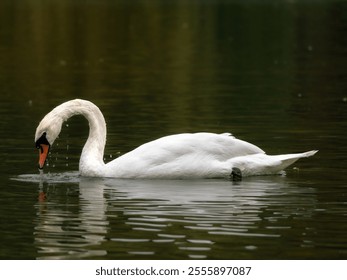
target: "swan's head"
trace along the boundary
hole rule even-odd
[[[59,135],[62,125],[63,121],[61,117],[53,110],[42,119],[36,130],[35,137],[35,145],[39,152],[39,169],[42,169],[44,165],[49,152],[51,146]]]

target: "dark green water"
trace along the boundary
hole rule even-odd
[[[0,259],[249,259],[346,259],[347,255],[347,67],[347,1],[261,1],[182,1],[5,1],[0,1],[0,124],[1,128]],[[96,179],[80,178],[77,173],[79,154],[88,135],[88,123],[79,116],[68,121],[52,150],[45,176],[40,177],[36,168],[38,155],[33,143],[36,126],[44,115],[58,104],[73,98],[85,98],[100,106],[107,122],[108,132],[105,160],[110,160],[150,140],[169,134],[200,131],[231,132],[237,137],[255,144],[271,154],[320,150],[316,156],[298,162],[287,170],[287,176],[250,177],[239,183],[220,180],[156,181]]]

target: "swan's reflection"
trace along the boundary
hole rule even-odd
[[[78,177],[77,182],[71,183],[67,179],[65,184],[58,180],[56,184],[52,178],[41,180],[39,189],[47,199],[36,203],[37,216],[34,236],[39,258],[66,258],[70,259],[83,258],[147,258],[151,256],[156,259],[161,258],[217,258],[230,257],[227,252],[235,246],[242,244],[242,250],[257,250],[260,240],[277,240],[291,227],[287,218],[311,216],[316,201],[314,190],[309,188],[301,188],[282,177],[272,177],[248,179],[237,184],[221,180],[172,181],[96,179],[82,178]]]
[[[45,187],[44,182],[40,182],[39,189],[39,202],[37,205],[37,216],[35,230],[35,240],[38,251],[40,257],[45,258],[81,258],[106,255],[106,250],[99,248],[107,233],[108,222],[106,216],[106,204],[103,196],[104,190],[104,185],[87,180],[83,180],[78,184],[61,184],[59,185],[51,182]]]

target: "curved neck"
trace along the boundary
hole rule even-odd
[[[61,108],[61,115],[65,121],[74,115],[82,115],[88,120],[89,124],[89,136],[83,148],[79,164],[79,168],[82,175],[84,174],[91,175],[97,175],[101,172],[101,168],[105,165],[103,160],[104,150],[106,142],[106,123],[104,118],[101,112],[98,107],[91,102],[79,99],[66,102],[56,108],[56,109]]]

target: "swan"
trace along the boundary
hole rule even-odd
[[[105,164],[103,160],[106,137],[106,123],[103,115],[98,107],[90,101],[78,99],[65,102],[56,107],[43,118],[36,129],[35,138],[35,144],[39,152],[39,170],[43,168],[51,147],[61,131],[63,122],[75,115],[82,115],[89,121],[89,136],[83,148],[79,163],[79,172],[81,176],[96,177],[129,178],[153,178],[172,179],[199,178],[226,178],[230,177],[238,179],[244,176],[277,174],[300,158],[310,157],[315,154],[315,150],[302,153],[278,155],[266,155],[264,151],[258,147],[245,141],[237,139],[229,133],[218,134],[205,132],[193,133],[185,133],[166,136],[144,144],[133,150]]]

